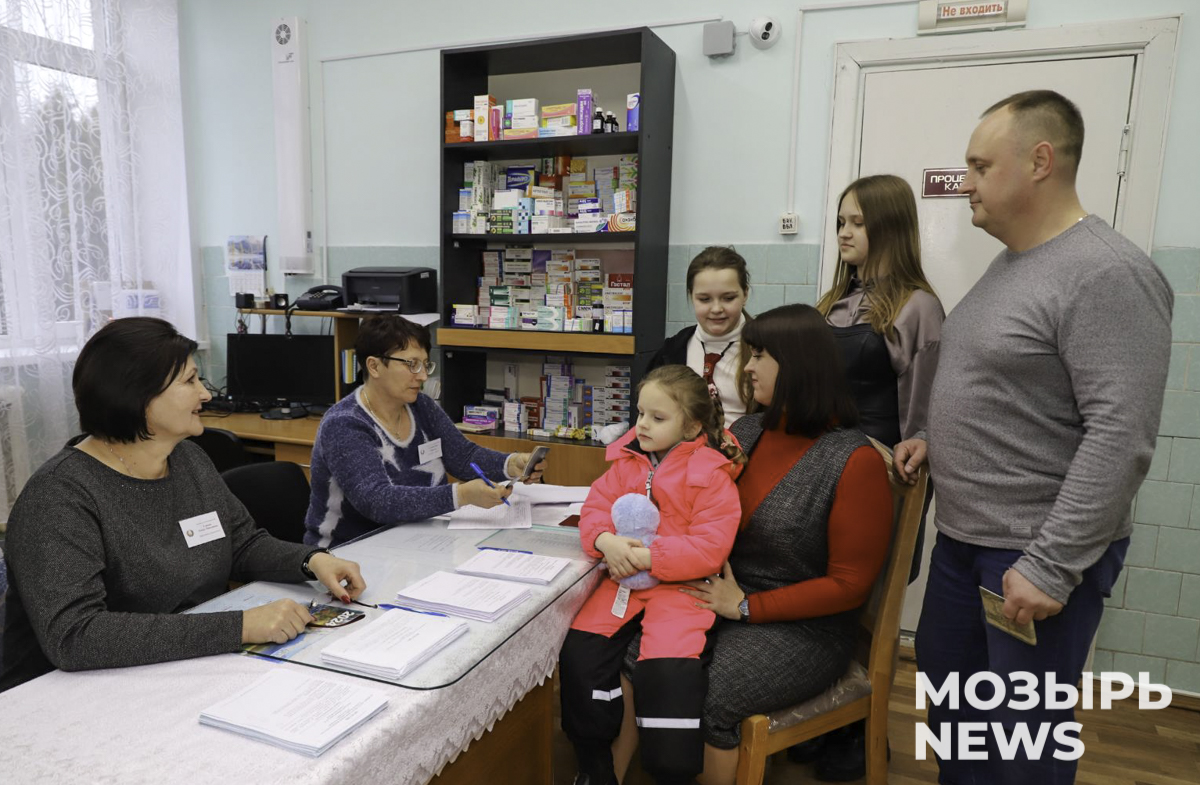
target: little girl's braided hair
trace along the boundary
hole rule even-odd
[[[692,369],[684,365],[665,365],[657,368],[649,373],[638,386],[638,393],[649,384],[657,384],[683,411],[685,422],[700,424],[710,446],[721,452],[736,464],[743,464],[748,459],[731,437],[724,432],[724,416],[720,406],[715,403],[703,378]]]

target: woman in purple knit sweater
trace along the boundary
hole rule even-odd
[[[492,487],[480,479],[448,484],[447,472],[459,478],[476,476],[470,464],[475,462],[492,481],[520,478],[530,457],[529,453],[505,454],[478,446],[464,437],[438,405],[419,390],[435,365],[428,360],[431,343],[429,330],[394,314],[363,319],[355,346],[356,359],[365,383],[328,410],[320,425],[313,451],[311,467],[312,494],[306,520],[305,543],[322,547],[336,545],[386,525],[425,520],[469,504],[484,508],[495,507],[511,490]]]

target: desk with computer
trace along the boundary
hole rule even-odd
[[[335,298],[311,290],[284,309],[241,309],[242,314],[263,316],[264,333],[242,332],[227,335],[227,375],[225,392],[206,406],[203,420],[206,427],[222,429],[239,436],[246,450],[275,460],[296,462],[307,470],[321,414],[357,386],[353,357],[359,321],[366,314],[385,312],[407,314],[411,318],[436,311],[437,273],[429,268],[356,268],[343,275],[341,287],[313,287],[317,289],[334,289]],[[265,333],[266,315],[294,319],[327,318],[328,335]]]
[[[209,407],[216,411],[261,412],[261,418],[275,420],[297,419],[320,414],[357,385],[353,364],[353,345],[359,318],[374,313],[424,314],[437,312],[437,273],[428,267],[371,267],[351,269],[342,276],[342,287],[321,285],[309,290],[285,310],[249,310],[264,315],[264,332],[243,331],[227,335],[227,396]],[[333,317],[337,327],[327,335],[295,334],[291,329],[293,315]],[[265,318],[267,314],[284,315],[287,327],[283,334],[265,333]]]

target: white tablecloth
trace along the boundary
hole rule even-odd
[[[131,668],[74,673],[54,672],[0,695],[0,781],[14,783],[230,783],[425,783],[499,719],[522,697],[551,674],[568,625],[600,577],[596,572],[580,581],[458,682],[440,689],[421,691],[368,682],[389,695],[388,707],[351,736],[317,759],[198,724],[201,710],[243,688],[271,668],[300,668],[308,675],[336,681],[352,681],[356,677],[238,654]]]

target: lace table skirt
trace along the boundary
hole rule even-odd
[[[438,690],[420,691],[369,682],[389,696],[388,708],[324,755],[315,759],[199,724],[200,711],[243,688],[271,668],[303,668],[308,675],[334,681],[356,681],[354,676],[240,655],[227,655],[132,668],[73,673],[56,671],[0,695],[0,779],[14,783],[242,783],[426,783],[507,712],[522,697],[551,674],[570,622],[600,577],[597,572],[580,581],[458,682]]]

